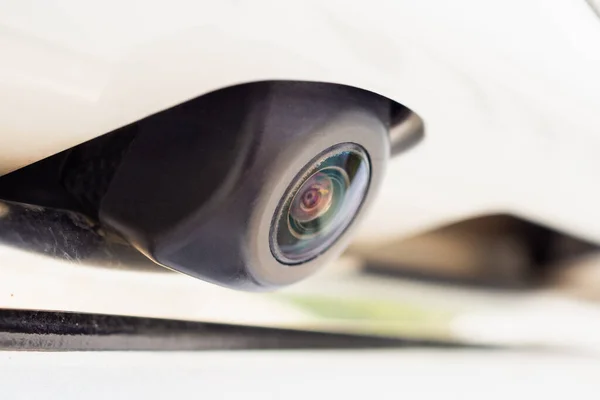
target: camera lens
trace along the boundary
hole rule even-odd
[[[370,163],[366,152],[361,146],[351,143],[343,143],[328,149],[312,160],[292,182],[278,208],[271,229],[271,251],[279,262],[289,265],[299,264],[311,260],[326,250],[336,241],[349,225],[358,211],[367,192],[370,178]]]
[[[304,223],[309,222],[318,218],[327,212],[331,206],[333,198],[334,184],[329,171],[323,170],[312,175],[302,186],[292,201],[290,212],[291,219],[300,223]],[[339,172],[345,175],[344,171]]]

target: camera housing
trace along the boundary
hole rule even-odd
[[[115,231],[151,259],[168,268],[217,284],[242,290],[266,290],[288,285],[303,279],[340,254],[347,244],[354,227],[377,193],[390,153],[389,133],[391,105],[388,99],[370,92],[345,86],[305,82],[265,82],[235,86],[219,90],[138,122],[135,137],[129,145],[98,204],[98,216],[103,225]],[[366,185],[353,202],[350,212],[337,218],[337,228],[333,235],[307,259],[284,260],[273,246],[273,231],[282,207],[300,177],[320,154],[340,148],[361,149],[367,158],[368,172]],[[315,197],[307,196],[308,206]],[[342,178],[343,186],[350,180]]]

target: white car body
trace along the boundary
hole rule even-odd
[[[0,1],[0,45],[3,54],[0,70],[0,174],[6,173],[161,110],[216,89],[243,82],[277,79],[323,81],[347,84],[380,93],[410,108],[425,120],[427,138],[416,150],[393,161],[376,207],[362,227],[359,239],[371,241],[406,235],[466,217],[495,212],[512,213],[594,241],[600,241],[600,159],[597,155],[600,144],[600,51],[600,20],[585,0],[435,1],[302,1],[284,2],[122,1],[80,2],[72,0],[38,1]]]

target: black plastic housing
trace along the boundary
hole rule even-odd
[[[305,277],[340,253],[346,245],[351,232],[352,225],[334,245],[318,257],[301,265],[288,266],[279,263],[272,255],[269,246],[269,232],[274,213],[289,184],[300,170],[317,154],[334,145],[347,142],[356,143],[365,148],[371,161],[371,178],[369,190],[359,214],[368,207],[378,188],[389,154],[390,101],[373,93],[345,86],[303,82],[265,82],[242,85],[219,90],[142,120],[137,125],[137,135],[131,143],[100,202],[99,215],[101,222],[115,230],[146,255],[166,267],[224,286],[247,290],[265,290],[290,284]]]

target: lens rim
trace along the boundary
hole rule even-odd
[[[280,201],[273,216],[269,236],[269,245],[272,255],[280,264],[291,267],[310,262],[324,253],[333,246],[344,234],[353,223],[360,212],[369,194],[372,182],[372,165],[371,158],[368,151],[364,147],[357,143],[351,142],[346,142],[333,145],[323,151],[307,163],[297,175],[292,179]],[[366,166],[367,170],[366,183],[360,202],[356,207],[352,215],[347,217],[344,223],[336,229],[334,234],[325,240],[316,253],[301,259],[290,258],[282,251],[278,241],[278,234],[281,220],[284,212],[286,212],[286,216],[285,220],[288,221],[289,207],[304,184],[315,174],[322,170],[318,167],[329,159],[345,152],[350,152],[359,156]]]

